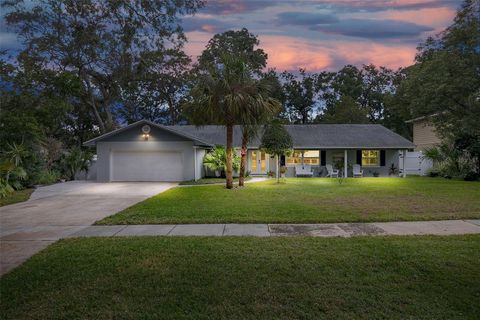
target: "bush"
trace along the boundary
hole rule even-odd
[[[6,197],[6,196],[14,191],[13,187],[9,184],[7,183],[5,179],[1,178],[0,179],[0,198],[2,198]]]
[[[58,182],[61,178],[62,176],[60,172],[55,170],[48,170],[44,169],[46,170],[42,170],[34,175],[32,182],[35,185],[45,185],[52,184]]]
[[[464,180],[467,181],[476,181],[480,179],[480,174],[474,171],[471,171],[466,174],[465,173]]]
[[[430,177],[437,177],[441,174],[440,173],[439,171],[435,169],[432,169],[428,171],[427,175]]]

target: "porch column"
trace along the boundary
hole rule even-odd
[[[403,168],[402,177],[405,178],[406,178],[406,170],[405,166],[406,160],[405,162],[407,150],[403,150],[402,155],[403,155],[402,160]]]
[[[348,150],[344,150],[344,177],[347,178],[348,176],[348,160],[347,158],[348,154]]]
[[[194,158],[194,181],[197,181],[197,166],[196,168],[197,161],[197,157],[196,153],[197,149],[195,145],[193,148]]]

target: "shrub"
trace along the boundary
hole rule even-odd
[[[441,174],[440,173],[438,170],[434,169],[430,169],[427,173],[428,176],[431,177],[437,177]]]
[[[223,146],[217,146],[204,156],[203,163],[209,170],[216,172],[220,172],[221,175],[224,176],[226,171],[226,163],[227,159],[226,150]],[[240,167],[240,157],[237,152],[233,152],[233,170],[238,171]]]
[[[92,158],[92,154],[77,147],[74,147],[67,152],[63,157],[61,162],[62,166],[63,172],[69,179],[74,180],[76,173],[80,171],[88,171],[89,164]]]
[[[474,171],[471,171],[466,174],[465,173],[464,180],[467,181],[476,181],[480,179],[480,174]]]
[[[61,179],[62,175],[59,171],[46,169],[40,171],[34,175],[32,182],[36,185],[45,185],[52,184],[57,182]]]

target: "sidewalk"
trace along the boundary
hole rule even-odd
[[[156,236],[248,236],[263,237],[286,236],[337,237],[343,237],[389,235],[447,235],[480,234],[480,220],[448,220],[444,221],[398,222],[368,223],[343,223],[321,224],[220,224],[158,225],[120,225],[100,226],[74,225],[76,226],[60,225],[38,226],[21,228],[13,230],[0,237],[0,275],[4,274],[25,261],[33,255],[61,238],[86,237]]]
[[[480,220],[447,220],[441,221],[395,222],[371,223],[344,223],[322,224],[214,224],[136,225],[90,226],[72,234],[67,237],[90,237],[99,236],[103,237],[122,236],[256,236],[260,237],[277,236],[298,236],[331,237],[371,236],[380,235],[443,235],[480,234]]]

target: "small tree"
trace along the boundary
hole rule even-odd
[[[280,156],[290,152],[289,151],[293,148],[292,138],[282,124],[275,122],[266,127],[262,137],[260,148],[264,150],[267,153],[276,157],[276,170],[277,184],[279,181],[278,167]]]

